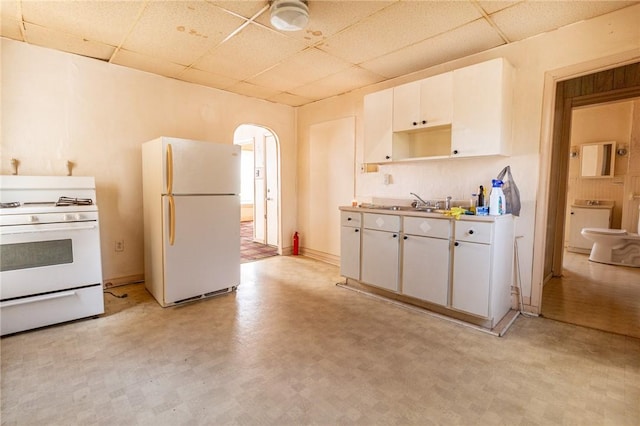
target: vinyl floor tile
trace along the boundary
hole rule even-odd
[[[353,292],[334,285],[340,280],[338,268],[300,256],[278,256],[242,265],[242,281],[236,292],[177,307],[161,308],[140,284],[109,289],[129,296],[121,300],[105,294],[106,314],[96,319],[81,320],[1,338],[1,425],[467,425],[640,424],[640,340],[541,318],[519,317],[504,337],[498,337]]]

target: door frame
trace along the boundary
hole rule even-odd
[[[640,92],[640,87],[636,81],[631,87],[624,87],[624,73],[615,75],[614,89],[605,90],[604,86],[598,87],[590,78],[596,79],[599,73],[615,70],[620,70],[631,65],[638,66],[640,58],[636,50],[548,72],[545,74],[540,155],[540,170],[538,186],[538,197],[541,201],[536,204],[534,242],[532,278],[528,310],[540,314],[543,286],[554,274],[562,274],[562,248],[564,236],[564,219],[566,212],[566,205],[570,144],[571,110],[575,107],[637,97]]]

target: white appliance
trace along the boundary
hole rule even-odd
[[[5,335],[48,325],[96,315],[104,313],[98,208],[95,202],[95,182],[93,177],[45,176],[14,176],[0,176],[0,314],[1,334]]]
[[[145,286],[160,305],[164,307],[233,291],[240,283],[240,147],[235,145],[196,141],[167,137],[161,137],[143,144],[142,152],[145,258]]]

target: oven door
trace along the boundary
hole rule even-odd
[[[0,227],[0,299],[4,301],[16,298],[47,293],[62,290],[78,288],[102,283],[99,230],[97,221],[87,221],[85,222],[73,222],[6,226]]]

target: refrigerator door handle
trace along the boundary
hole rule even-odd
[[[175,237],[175,203],[173,195],[168,195],[169,207],[169,243],[172,247],[174,245]]]
[[[173,160],[172,145],[167,143],[166,163],[167,177],[167,194],[170,195],[172,194],[173,176]]]

